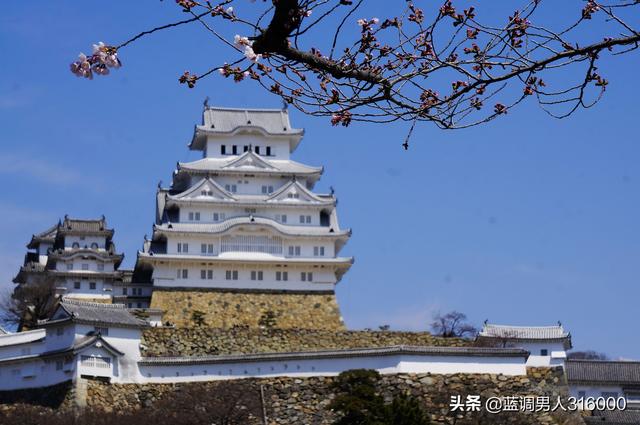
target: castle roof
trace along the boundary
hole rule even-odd
[[[44,359],[54,357],[58,357],[69,354],[77,354],[92,346],[98,346],[106,350],[115,355],[121,356],[125,354],[120,351],[107,341],[99,334],[88,335],[75,340],[72,346],[56,350],[52,350],[36,354],[30,354],[0,359],[0,364],[9,363],[17,363],[35,359]]]
[[[49,252],[49,257],[53,259],[71,259],[77,257],[99,259],[105,261],[113,261],[115,269],[120,265],[125,255],[116,253],[113,245],[112,244],[108,250],[100,250],[87,248],[67,249],[57,249]]]
[[[31,261],[26,263],[22,266],[21,266],[19,271],[12,281],[15,283],[23,283],[27,274],[36,273],[41,273],[45,271],[45,265],[38,262]]]
[[[57,230],[58,235],[64,234],[91,235],[104,235],[110,237],[114,234],[113,229],[107,229],[106,220],[104,216],[98,219],[76,219],[65,216],[64,221],[59,224]]]
[[[293,174],[302,175],[315,175],[319,176],[323,171],[323,167],[314,167],[302,164],[293,160],[271,159],[263,157],[250,150],[237,157],[227,158],[220,158],[208,157],[185,163],[179,162],[177,166],[178,171],[184,171],[194,173],[201,173],[228,172],[280,174],[287,175]]]
[[[502,325],[490,324],[485,322],[482,329],[478,335],[478,339],[497,339],[543,341],[544,340],[563,340],[569,349],[571,345],[571,335],[564,330],[561,324],[550,326],[522,326]]]
[[[592,416],[587,416],[583,418],[588,425],[594,424],[617,425],[625,425],[640,424],[640,410],[635,410],[629,409],[627,410],[608,410],[594,411]]]
[[[110,304],[93,302],[81,301],[64,297],[61,301],[57,309],[50,320],[39,321],[39,326],[47,326],[70,320],[79,323],[109,326],[132,327],[144,327],[148,326],[147,322],[137,318],[130,313],[126,308],[124,304]]]
[[[193,150],[201,150],[205,149],[207,135],[216,135],[220,136],[236,134],[242,132],[256,132],[268,136],[292,136],[291,152],[293,151],[304,133],[304,129],[296,129],[291,126],[287,109],[254,109],[238,108],[206,107],[203,113],[203,124],[196,126],[193,138],[188,147]]]
[[[27,245],[27,249],[36,249],[40,243],[45,242],[53,243],[57,234],[58,224],[54,224],[54,225],[42,232],[37,234],[32,235],[31,241]]]
[[[568,383],[579,383],[621,385],[631,385],[640,386],[640,362],[622,361],[588,360],[566,360],[565,367]]]
[[[159,233],[197,233],[218,234],[225,233],[239,226],[263,226],[268,227],[285,236],[316,236],[339,237],[349,237],[351,230],[337,230],[332,227],[326,226],[304,226],[286,225],[269,218],[253,216],[242,216],[228,219],[219,223],[170,223],[154,224],[153,228],[154,234]]]
[[[264,353],[203,356],[165,357],[145,357],[138,363],[143,366],[164,365],[217,364],[222,363],[253,362],[273,360],[277,361],[303,359],[320,359],[366,357],[373,356],[416,355],[495,357],[528,358],[528,352],[522,349],[510,348],[461,347],[417,346],[398,345],[389,347],[371,348],[341,349],[277,353]]]

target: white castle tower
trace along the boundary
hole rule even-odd
[[[30,251],[25,256],[24,264],[13,282],[22,285],[28,285],[47,278],[55,285],[57,294],[85,300],[111,303],[113,286],[121,280],[122,272],[118,270],[124,256],[116,252],[113,240],[114,230],[108,228],[104,216],[98,219],[76,219],[65,216],[64,220],[41,233],[34,235],[27,246]]]
[[[147,271],[153,284],[152,306],[167,310],[165,316],[175,321],[187,320],[191,310],[220,315],[215,303],[245,303],[235,310],[244,310],[244,318],[228,318],[218,325],[252,324],[268,311],[283,318],[283,326],[301,326],[291,319],[297,309],[317,308],[318,300],[331,302],[330,311],[337,314],[330,327],[336,327],[335,320],[341,321],[333,295],[336,286],[354,259],[338,256],[352,232],[340,228],[336,211],[336,198],[331,194],[318,194],[311,191],[324,169],[298,163],[290,158],[302,139],[304,130],[291,128],[287,110],[243,109],[205,107],[202,125],[196,126],[189,149],[202,152],[202,159],[177,165],[170,188],[158,188],[156,220],[151,240],[146,240],[142,251],[138,253],[137,270],[142,275]],[[329,295],[329,299],[318,298],[309,306],[309,296]],[[226,294],[224,301],[211,293]],[[317,323],[308,327],[322,326],[320,313]],[[271,295],[248,298],[246,294]],[[285,298],[301,294],[304,298]],[[242,298],[227,294],[245,294]],[[174,292],[168,302],[167,292]]]

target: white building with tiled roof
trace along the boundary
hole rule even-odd
[[[113,229],[108,228],[104,217],[97,219],[77,219],[66,216],[58,224],[39,234],[33,236],[27,247],[30,251],[26,254],[24,264],[13,281],[18,284],[30,284],[35,280],[50,279],[55,285],[57,294],[88,300],[111,302],[114,282],[121,280],[121,273],[118,269],[125,255],[117,253],[113,241]]]
[[[586,360],[571,359],[566,361],[565,366],[567,379],[572,396],[579,398],[613,398],[624,397],[627,403],[627,409],[636,409],[636,415],[640,415],[640,362],[632,361]]]
[[[527,351],[514,348],[414,346],[400,345],[351,349],[344,348],[290,352],[264,352],[223,355],[161,357],[144,355],[141,336],[144,328],[161,325],[147,318],[138,318],[125,305],[90,302],[63,297],[50,319],[40,321],[36,330],[0,335],[0,391],[44,387],[68,381],[80,386],[85,379],[97,379],[112,383],[163,383],[196,382],[254,377],[288,376],[292,377],[333,376],[350,369],[361,368],[375,369],[384,374],[411,373],[432,373],[436,374],[469,373],[501,374],[511,376],[525,376]]]
[[[530,352],[527,362],[527,366],[550,366],[563,365],[567,356],[566,352],[571,348],[571,335],[565,331],[561,324],[550,326],[519,326],[491,324],[485,321],[482,329],[477,336],[477,341],[484,345],[500,347],[515,347],[522,348]]]
[[[350,231],[340,227],[336,211],[336,198],[331,194],[314,193],[313,188],[324,170],[320,167],[309,166],[292,160],[292,156],[305,131],[291,127],[287,110],[265,109],[240,109],[205,107],[202,125],[197,125],[189,149],[202,152],[202,159],[178,164],[170,187],[158,189],[156,221],[151,239],[144,242],[144,248],[138,255],[136,271],[149,271],[154,288],[222,289],[296,291],[332,291],[353,262],[353,258],[340,256],[340,251],[350,237]]]

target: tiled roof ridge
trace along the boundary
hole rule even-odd
[[[62,304],[70,304],[79,306],[94,307],[116,309],[121,309],[126,310],[125,304],[115,303],[107,304],[109,303],[102,303],[89,301],[85,301],[72,298],[63,297],[61,301]]]
[[[583,363],[604,364],[615,364],[636,365],[640,365],[640,360],[613,360],[591,359],[574,359],[568,358],[565,362]]]
[[[538,329],[559,328],[563,328],[562,325],[551,325],[537,326],[515,325],[506,325],[492,324],[488,323],[484,326],[489,327],[511,328],[526,329]]]
[[[235,111],[268,112],[278,113],[282,112],[288,114],[288,110],[281,108],[242,108],[232,107],[212,106],[210,105],[206,107],[206,110],[218,110]]]

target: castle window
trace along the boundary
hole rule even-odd
[[[123,295],[127,295],[128,291],[128,288],[127,287],[123,287],[122,289],[122,293]]]
[[[546,349],[541,349],[540,351],[540,355],[543,356],[548,356],[548,350]]]
[[[91,248],[94,249],[98,249],[98,244],[94,242],[94,243],[91,244]]]
[[[232,153],[233,155],[237,155],[237,145],[232,145]]]
[[[72,248],[77,249],[81,246],[79,244],[78,242],[74,242],[72,245]]]
[[[272,146],[266,146],[266,156],[272,156],[271,147]]]
[[[207,270],[207,278],[208,280],[212,280],[213,278],[213,270]]]
[[[193,212],[189,212],[188,215],[188,219],[189,221],[193,221],[194,219],[194,214]]]
[[[321,246],[320,247],[316,246],[314,248],[314,256],[324,256],[325,254],[325,247]]]
[[[251,271],[251,280],[263,280],[263,271]]]
[[[84,262],[81,266],[82,270],[89,270],[89,264],[85,263]]]
[[[201,244],[201,253],[204,254],[213,254],[214,250],[214,245],[212,244]]]
[[[309,215],[300,215],[300,223],[303,224],[305,223],[310,224],[311,222],[311,216]]]
[[[301,254],[301,247],[299,246],[289,246],[288,248],[289,256],[300,256]]]
[[[200,221],[200,212],[195,212],[195,221]]]
[[[299,199],[299,194],[297,193],[288,193],[287,196],[290,199]],[[302,215],[301,217],[303,217]],[[302,220],[301,222],[303,222]]]
[[[69,270],[73,270],[73,263],[67,263],[66,265],[66,269]]]
[[[77,281],[75,282],[74,283],[74,289],[81,289],[81,282]]]
[[[226,155],[226,145],[221,145],[220,147],[220,151],[221,155]]]
[[[260,146],[255,146],[255,152],[256,154],[260,154]]]
[[[244,145],[243,148],[243,152],[247,152],[249,147],[248,145]]]
[[[90,282],[89,285],[91,290],[95,290],[96,288],[96,282]]]
[[[109,332],[108,328],[104,327],[94,327],[95,334],[96,333],[98,333],[102,335],[103,336],[108,336]]]
[[[276,215],[276,221],[283,223],[287,223],[287,215],[283,214],[281,215]]]
[[[301,272],[301,281],[307,281],[311,282],[313,280],[313,276],[311,272]]]
[[[81,358],[81,362],[82,366],[86,367],[103,368],[111,368],[111,357],[91,356],[87,356],[83,355]]]
[[[228,270],[225,272],[225,276],[226,280],[238,280],[238,271],[236,270]]]
[[[206,279],[206,270],[202,269],[204,270],[201,270],[201,279]]]
[[[177,245],[177,249],[178,253],[188,253],[188,243],[178,243]]]
[[[229,191],[227,192],[236,193],[237,191],[237,185],[233,184],[226,184],[225,186],[225,190]]]
[[[276,274],[276,281],[287,281],[288,279],[288,272],[284,271],[286,272],[277,271]]]
[[[57,360],[56,363],[56,371],[59,371],[63,369],[63,361],[61,360]]]
[[[97,263],[97,270],[100,271],[104,271],[104,265],[103,263],[99,263],[98,265]]]
[[[188,277],[188,269],[177,269],[177,278],[180,279],[187,279]]]

